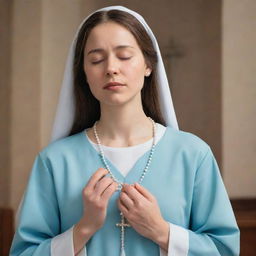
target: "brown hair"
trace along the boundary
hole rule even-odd
[[[93,126],[94,122],[100,119],[100,103],[92,94],[86,79],[86,76],[83,68],[84,56],[84,50],[86,42],[91,30],[97,25],[109,21],[115,22],[123,26],[131,32],[135,38],[144,56],[146,62],[152,71],[150,76],[146,77],[141,92],[142,105],[145,114],[157,122],[166,125],[160,110],[157,88],[156,75],[157,54],[150,38],[143,26],[134,16],[126,12],[118,10],[111,10],[107,11],[100,11],[93,14],[88,18],[79,31],[75,47],[74,60],[73,67],[74,81],[75,111],[75,119],[69,136],[82,131],[85,129]]]

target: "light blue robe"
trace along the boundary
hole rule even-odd
[[[157,144],[155,150],[149,170],[144,179],[142,185],[154,195],[158,202],[163,218],[167,221],[187,229],[189,233],[189,256],[239,255],[240,239],[240,234],[227,193],[224,186],[216,161],[208,144],[193,134],[167,127],[166,132]],[[78,222],[83,213],[82,191],[89,179],[99,167],[104,167],[98,154],[83,132],[56,141],[50,144],[37,155],[34,163],[21,210],[20,221],[13,240],[11,251],[11,255],[26,255],[45,256],[50,255],[51,239],[59,234],[64,232]],[[109,201],[105,223],[101,229],[96,232],[86,245],[87,256],[120,256],[120,229],[115,225],[121,221],[116,201],[120,192],[116,192]],[[127,228],[125,232],[125,248],[127,256],[159,256],[159,248],[157,244],[139,234],[132,228]],[[147,151],[136,163],[125,178],[107,158],[107,161],[115,177],[123,182],[131,184],[138,181],[147,162],[150,151]]]

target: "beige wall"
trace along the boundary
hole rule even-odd
[[[41,5],[40,1],[18,1],[13,1],[12,12],[12,19],[11,58],[11,107],[10,150],[11,164],[10,171],[11,175],[10,188],[10,206],[16,207],[22,194],[36,153],[40,148],[40,142],[39,138],[40,132],[40,87],[41,83],[40,79],[41,59]]]
[[[242,1],[236,0],[224,0],[223,9],[222,33],[223,37],[222,42],[222,53],[223,59],[222,66],[222,99],[223,111],[222,120],[223,124],[222,128],[223,140],[223,160],[224,178],[229,192],[232,197],[256,197],[256,96],[256,28],[256,0],[246,0]]]
[[[253,86],[253,74],[255,74],[255,52],[253,47],[255,43],[255,35],[252,28],[255,27],[255,1],[228,1],[224,1],[223,12],[223,26],[221,42],[221,1],[191,1],[185,2],[177,0],[173,1],[161,0],[148,3],[129,0],[131,1],[108,1],[108,4],[122,4],[143,14],[157,37],[164,57],[169,51],[169,40],[173,39],[176,47],[171,54],[181,53],[179,57],[172,58],[170,63],[165,57],[166,68],[170,78],[171,89],[180,129],[194,133],[206,141],[212,148],[224,175],[224,181],[231,197],[256,196],[255,185],[255,139],[253,135],[255,108],[255,86]],[[16,209],[24,191],[33,162],[40,149],[48,144],[67,55],[70,44],[78,25],[92,10],[105,6],[102,1],[64,0],[47,0],[35,1],[13,0],[11,6],[5,0],[0,9],[0,13],[9,8],[9,15],[0,17],[0,21],[11,25],[11,36],[5,31],[6,39],[1,38],[0,43],[7,46],[7,50],[1,58],[0,66],[4,84],[10,83],[10,87],[1,85],[1,115],[3,112],[6,122],[0,128],[4,143],[0,145],[1,158],[5,167],[0,169],[1,184],[0,191],[7,191],[0,195],[0,203]],[[10,68],[4,69],[11,58]],[[224,60],[221,64],[221,53]],[[238,101],[241,108],[236,107]],[[6,181],[3,185],[2,178]]]
[[[9,200],[10,192],[9,194],[10,182],[10,130],[10,92],[9,87],[10,89],[10,43],[11,35],[10,31],[11,21],[11,6],[10,1],[0,0],[0,63],[0,135],[0,199],[0,206],[4,206],[9,204]]]

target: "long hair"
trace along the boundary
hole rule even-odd
[[[115,22],[123,26],[131,32],[135,38],[143,54],[145,61],[152,71],[149,77],[145,77],[143,88],[141,91],[141,99],[144,113],[157,122],[166,125],[160,109],[157,87],[156,73],[157,55],[150,37],[149,36],[141,23],[132,15],[126,12],[118,10],[111,10],[109,11],[99,11],[90,16],[82,26],[80,30],[76,41],[73,68],[74,79],[75,111],[75,116],[70,135],[80,132],[87,128],[92,127],[95,122],[100,119],[100,103],[92,94],[87,81],[83,66],[84,60],[84,50],[87,39],[92,29],[99,24],[110,21]]]

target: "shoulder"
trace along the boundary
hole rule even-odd
[[[39,153],[39,155],[43,158],[50,158],[67,155],[73,153],[74,155],[81,145],[84,138],[82,137],[85,136],[83,133],[84,132],[79,132],[79,133],[59,139],[50,143],[42,149]]]
[[[200,158],[204,156],[209,152],[210,148],[210,147],[207,142],[206,142],[201,138],[193,133],[181,130],[174,129],[173,127],[167,126],[166,129],[167,136],[166,137],[170,144],[175,146],[176,150],[179,150],[185,153],[188,153],[194,155],[200,155]]]

